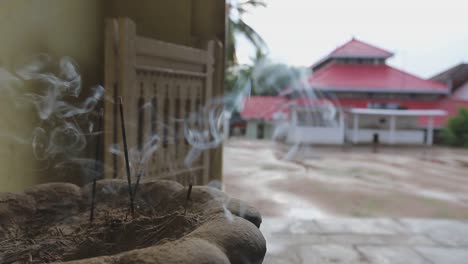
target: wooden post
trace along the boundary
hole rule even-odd
[[[136,74],[135,66],[136,62],[135,40],[136,38],[136,27],[134,22],[127,18],[118,18],[119,34],[119,46],[118,69],[118,75],[117,77],[120,88],[121,95],[125,101],[124,110],[127,127],[127,141],[129,150],[133,149],[137,147],[137,129],[138,107],[138,98],[139,92],[135,84]]]
[[[208,48],[207,46],[208,55],[206,63],[206,75],[204,97],[205,95],[204,101],[204,105],[207,106],[212,102],[213,98],[212,92],[213,90],[214,67],[215,49],[215,41],[208,41]],[[203,169],[202,184],[207,185],[210,180],[210,175],[211,173],[210,168],[211,150],[204,150],[203,157]],[[208,123],[204,122],[205,127],[203,129],[209,129]],[[210,136],[207,140],[213,140]],[[204,117],[208,119],[208,116]]]
[[[220,97],[224,95],[224,51],[223,46],[221,42],[217,40],[212,40],[211,42],[214,46],[213,54],[214,62],[213,82],[212,97]],[[222,172],[223,154],[222,156],[223,148],[222,144],[216,148],[210,151],[211,162],[210,167],[210,173],[209,177],[210,181],[215,180],[222,181]],[[229,133],[229,127],[228,125],[227,133]],[[226,141],[229,137],[224,137]]]

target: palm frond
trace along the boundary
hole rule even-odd
[[[239,3],[237,5],[241,7],[249,6],[252,7],[265,7],[267,6],[265,1],[263,0],[248,0],[246,1],[237,2]]]
[[[241,19],[240,18],[237,22],[232,21],[232,29],[234,34],[238,34],[242,35],[247,38],[252,45],[258,50],[256,51],[264,51],[268,49],[268,47],[264,39],[251,27],[247,24]]]
[[[228,22],[228,27],[226,47],[226,57],[228,62],[231,66],[237,64],[236,47],[236,37],[241,35],[245,37],[253,46],[256,50],[255,53],[264,53],[268,48],[266,43],[264,40],[255,30],[242,20],[242,14],[247,13],[249,8],[262,7],[266,7],[266,4],[264,0],[248,0],[244,1],[236,0],[238,1],[233,0],[227,4],[227,9],[230,15]]]

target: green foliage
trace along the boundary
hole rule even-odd
[[[468,108],[461,108],[457,116],[450,118],[446,126],[442,132],[442,137],[445,143],[452,146],[456,146],[468,148]]]
[[[281,63],[277,63],[270,61],[266,61],[260,66],[254,70],[254,74],[253,78],[255,81],[253,86],[253,90],[257,93],[261,95],[277,95],[280,91],[293,85],[297,81],[301,79],[307,73],[307,69],[291,66]]]
[[[279,91],[291,85],[308,71],[307,69],[289,66],[281,63],[274,62],[268,58],[266,53],[268,49],[267,45],[260,35],[243,20],[243,15],[248,12],[253,8],[266,7],[265,0],[228,0],[227,9],[229,16],[227,38],[227,51],[226,53],[228,69],[226,73],[225,83],[226,91],[230,92],[254,95],[277,95]],[[239,65],[236,56],[236,38],[240,36],[245,37],[252,45],[255,50],[256,56],[252,60],[252,65]]]
[[[236,0],[230,0],[227,5],[227,9],[229,16],[228,22],[227,43],[226,42],[227,50],[226,54],[227,62],[229,67],[233,66],[237,64],[236,47],[236,38],[240,35],[244,36],[252,45],[255,49],[257,53],[262,52],[268,49],[266,43],[260,35],[242,19],[243,14],[247,13],[251,8],[266,7],[266,4],[264,0],[250,0],[246,1]]]
[[[282,63],[274,62],[263,54],[257,54],[257,57],[253,59],[252,65],[239,65],[229,68],[226,75],[226,86],[227,91],[244,91],[249,90],[251,95],[275,96],[284,89],[290,86],[307,74],[308,70],[306,68],[294,67]]]

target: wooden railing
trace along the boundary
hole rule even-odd
[[[115,145],[121,145],[121,135],[117,104],[119,95],[123,97],[125,117],[128,121],[126,130],[130,149],[140,151],[145,148],[145,144],[158,144],[157,151],[152,156],[144,169],[146,177],[170,178],[186,184],[192,179],[194,184],[203,185],[216,178],[210,168],[219,168],[209,161],[220,162],[220,159],[212,159],[214,151],[204,151],[200,158],[187,167],[183,160],[192,147],[184,137],[184,124],[192,122],[189,114],[197,112],[213,98],[213,82],[219,82],[221,69],[216,62],[221,60],[215,57],[222,54],[222,46],[217,41],[209,41],[205,50],[165,42],[136,35],[136,26],[130,19],[125,18],[107,20],[106,24],[105,47],[105,83],[107,99],[105,105],[105,154],[104,158],[106,178],[119,178],[124,176],[123,158],[108,151]],[[159,140],[151,141],[156,136]]]

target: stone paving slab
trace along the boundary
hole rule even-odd
[[[391,235],[368,235],[346,233],[340,234],[336,233],[330,234],[316,234],[298,234],[292,235],[282,234],[266,235],[266,240],[277,241],[281,241],[282,244],[292,245],[311,244],[309,245],[322,244],[331,244],[354,245],[360,245],[381,246],[385,245],[390,246],[441,246],[429,238],[422,235],[409,235],[405,234]]]
[[[468,249],[450,248],[426,247],[419,247],[414,249],[421,255],[430,260],[432,264],[468,264]]]
[[[266,256],[264,263],[273,264],[299,264],[306,263],[310,264],[329,263],[338,264],[368,263],[366,259],[364,259],[360,253],[351,247],[329,244],[331,245],[324,245],[300,246],[288,249],[290,250],[279,255],[270,254]]]
[[[377,247],[375,246],[358,246],[357,250],[361,252],[369,262],[369,263],[382,264],[430,264],[427,260],[410,248],[406,247],[382,246]]]
[[[322,232],[329,233],[342,233],[365,234],[373,234],[371,235],[384,234],[382,235],[391,234],[404,233],[405,229],[402,225],[392,219],[359,219],[336,218],[332,219],[326,219],[316,220],[316,222]]]
[[[433,240],[443,245],[448,246],[463,246],[468,247],[468,222],[464,222],[455,220],[438,220],[426,219],[422,220],[418,219],[402,219],[398,221],[403,224],[410,233],[424,234]]]
[[[339,263],[362,263],[367,261],[362,257],[360,253],[351,247],[334,244],[327,244],[325,245],[303,246],[301,248],[301,255],[304,263]]]
[[[298,264],[307,263],[366,263],[370,264],[377,263],[426,263],[430,264],[447,263],[468,263],[468,222],[449,220],[419,219],[373,219],[335,218],[315,220],[296,220],[270,219],[266,218],[261,228],[267,241],[268,252],[264,263],[275,263],[279,264],[286,263]]]

